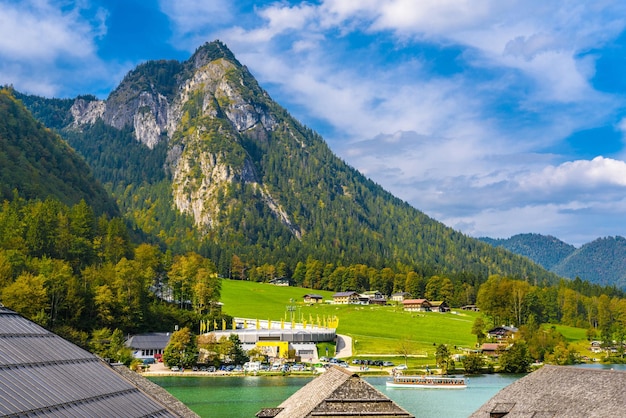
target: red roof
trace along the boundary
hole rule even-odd
[[[429,303],[427,299],[407,299],[402,301],[403,304],[420,304]]]
[[[501,344],[495,343],[485,343],[481,345],[481,350],[486,351],[496,351],[505,348],[505,346]]]

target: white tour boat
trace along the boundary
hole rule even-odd
[[[386,382],[387,387],[404,388],[431,388],[454,389],[463,389],[467,387],[467,383],[465,377],[434,376],[426,375],[413,375],[415,376],[395,375],[393,379]]]

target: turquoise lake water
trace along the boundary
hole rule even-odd
[[[254,417],[257,412],[264,408],[277,406],[312,379],[303,377],[152,377],[149,379],[163,387],[202,417],[236,418],[241,417]],[[419,418],[466,418],[501,389],[519,379],[523,375],[503,375],[493,374],[469,377],[468,388],[461,390],[422,389],[386,388],[385,383],[388,377],[365,377],[364,379],[405,409]],[[577,366],[609,369],[626,370],[626,365],[608,365],[592,364]]]
[[[257,412],[264,408],[277,406],[311,380],[312,378],[292,377],[154,377],[151,380],[163,387],[197,413],[203,417],[254,417]],[[368,377],[364,379],[412,414],[421,418],[440,418],[444,416],[451,418],[463,418],[468,416],[494,395],[502,388],[516,380],[519,376],[493,374],[470,378],[468,388],[461,390],[388,388],[385,385],[386,377]]]

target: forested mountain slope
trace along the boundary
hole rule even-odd
[[[13,200],[15,190],[20,197],[27,199],[39,199],[54,198],[68,205],[78,204],[82,198],[99,213],[116,214],[117,210],[115,203],[95,179],[86,162],[57,135],[37,121],[15,97],[10,89],[0,89],[0,200]]]
[[[223,275],[231,274],[233,255],[248,265],[285,263],[292,273],[297,262],[315,258],[322,266],[361,263],[378,268],[406,265],[424,274],[472,274],[484,278],[494,273],[519,277],[530,277],[539,282],[554,281],[557,277],[527,259],[468,237],[436,221],[393,196],[336,157],[320,136],[294,119],[261,88],[251,74],[222,43],[216,41],[201,46],[188,61],[150,61],[130,72],[105,101],[86,96],[71,102],[27,96],[23,99],[41,120],[51,121],[75,149],[85,157],[99,179],[113,192],[126,216],[139,228],[175,246],[193,248],[214,260]]]
[[[507,239],[479,238],[483,241],[495,246],[504,248],[517,254],[527,257],[542,266],[549,270],[555,267],[576,250],[574,246],[566,243],[552,236],[547,236],[534,233],[527,233],[515,235]]]
[[[566,277],[572,278],[579,277],[590,282],[604,286],[615,286],[621,289],[626,289],[626,239],[622,237],[617,236],[597,239],[580,247],[552,269],[556,273]]]

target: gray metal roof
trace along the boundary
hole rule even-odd
[[[0,305],[0,415],[27,417],[59,417],[78,416],[101,417],[173,417],[180,416],[124,378],[99,358]]]
[[[132,336],[126,341],[126,345],[132,349],[139,349],[143,350],[150,349],[165,349],[169,342],[171,335],[170,333],[147,333],[145,334],[140,334]]]
[[[508,418],[523,417],[613,417],[624,416],[626,409],[626,398],[623,391],[626,386],[626,372],[575,367],[545,365],[540,369],[529,374],[501,390],[469,417],[474,418],[486,418],[497,416]]]

